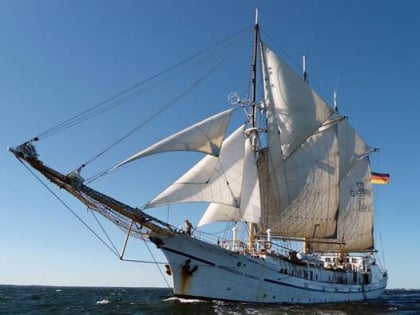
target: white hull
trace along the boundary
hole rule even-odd
[[[309,263],[299,264],[276,257],[259,258],[230,251],[216,245],[212,245],[184,235],[178,234],[170,237],[160,237],[152,240],[163,252],[169,263],[173,277],[174,295],[180,297],[263,303],[319,303],[357,301],[377,298],[384,292],[387,281],[387,275],[375,264],[370,265],[370,273],[364,275],[360,272],[329,270]]]

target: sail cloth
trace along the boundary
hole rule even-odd
[[[220,203],[232,206],[239,206],[239,201],[242,173],[243,147],[244,127],[242,126],[229,136],[223,143],[219,157],[207,155],[165,190],[146,205],[147,208],[184,202],[213,202]]]
[[[362,251],[369,250],[374,248],[373,232],[373,191],[370,179],[371,173],[369,154],[365,154],[371,151],[366,143],[348,123],[347,121],[343,121],[339,126],[337,133],[339,141],[340,167],[340,204],[337,221],[337,240],[342,241],[342,245],[311,244],[312,249],[318,251],[334,250],[341,251]]]
[[[276,125],[276,136],[280,138],[281,148],[275,148],[280,150],[285,159],[291,154],[332,115],[332,110],[310,86],[303,80],[301,76],[297,73],[268,47],[262,43],[264,77],[266,101],[271,111],[273,123]]]
[[[254,159],[249,140],[245,136],[245,126],[242,125],[228,137],[223,142],[220,153],[218,157],[207,155],[176,181],[146,205],[146,208],[158,207],[163,205],[190,202],[206,202],[228,206],[224,208],[217,205],[210,205],[208,212],[202,224],[223,220],[224,217],[229,221],[237,221],[241,219],[259,222],[260,218],[259,211],[259,203],[258,178]],[[225,209],[222,212],[214,214],[221,209]]]
[[[234,207],[222,204],[215,203],[211,203],[208,207],[201,218],[197,226],[198,227],[211,223],[218,222],[230,222],[241,221],[242,217],[241,211],[239,207]]]
[[[267,125],[268,148],[259,156],[258,169],[260,178],[263,226],[271,229],[274,235],[320,239],[332,239],[343,243],[338,245],[307,242],[312,251],[338,250],[359,251],[373,249],[373,217],[372,194],[370,179],[369,147],[342,116],[332,110],[306,82],[266,45],[262,43],[262,55]]]
[[[258,164],[260,175],[265,180],[261,182],[264,197],[262,202],[263,222],[264,227],[272,229],[272,234],[296,237],[312,237],[317,238],[334,237],[336,233],[336,216],[339,203],[338,196],[338,144],[335,134],[334,123],[330,124],[330,118],[333,112],[323,100],[305,83],[301,77],[282,60],[269,48],[263,44],[262,49],[265,100],[266,106],[268,147]]]
[[[340,146],[340,208],[338,220],[338,239],[343,238],[346,244],[340,249],[349,251],[368,250],[374,248],[373,231],[374,218],[373,203],[373,191],[370,179],[371,168],[369,154],[365,154],[371,151],[367,144],[347,121],[339,125],[338,135]]]
[[[229,109],[208,118],[175,134],[170,136],[139,152],[128,158],[115,166],[112,170],[114,170],[128,163],[143,157],[154,154],[171,151],[196,151],[218,156],[220,152],[220,147],[231,118],[232,114],[235,109]]]
[[[258,176],[254,156],[249,139],[244,139],[245,150],[242,170],[242,181],[239,205],[237,207],[231,206],[225,204],[211,203],[208,207],[198,224],[200,226],[215,222],[236,222],[241,221],[255,223],[261,223],[260,196]]]

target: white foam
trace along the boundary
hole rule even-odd
[[[175,297],[171,297],[164,300],[165,302],[172,301],[176,301],[182,303],[198,303],[205,302],[204,300],[194,299],[188,299]]]

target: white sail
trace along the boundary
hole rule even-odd
[[[140,158],[153,154],[171,151],[196,151],[218,156],[220,152],[220,147],[232,114],[235,109],[229,109],[206,119],[175,134],[168,137],[137,153],[116,165],[113,169],[115,169]]]
[[[241,221],[242,217],[241,209],[237,207],[230,206],[222,204],[210,203],[204,214],[197,225],[197,227],[216,222],[227,222],[231,221],[232,222]]]
[[[263,47],[263,51],[268,139],[268,147],[260,163],[260,173],[264,178],[263,217],[264,225],[272,229],[274,234],[311,238],[332,238],[344,243],[340,245],[311,243],[310,250],[365,250],[373,248],[373,214],[369,159],[366,154],[369,150],[368,146],[339,114],[333,112],[328,106],[298,75],[267,47]]]
[[[274,122],[277,128],[277,133],[280,138],[281,147],[276,149],[280,150],[285,159],[297,148],[331,116],[332,111],[328,106],[308,84],[304,82],[301,76],[297,73],[269,48],[262,44],[264,68],[264,75],[266,102],[271,108]]]
[[[244,150],[244,126],[241,126],[223,142],[220,153],[218,157],[207,155],[175,182],[146,205],[147,208],[156,207],[167,204],[171,204],[185,202],[213,202],[238,207],[240,206],[240,200],[242,181]]]
[[[360,251],[373,249],[374,245],[373,240],[373,191],[370,179],[371,175],[371,171],[369,157],[367,153],[371,151],[364,141],[348,123],[347,121],[343,121],[339,126],[338,130],[340,165],[340,205],[338,214],[337,231],[337,240],[343,242],[343,244],[334,246],[333,245],[317,244],[312,244],[313,250],[327,250]]]
[[[340,188],[341,192],[340,207],[338,221],[337,240],[343,240],[344,244],[340,249],[346,251],[359,251],[370,250],[374,248],[373,235],[373,193],[372,186],[370,182],[371,172],[370,166],[368,162],[368,158],[357,162],[350,172],[342,179]]]
[[[240,200],[239,207],[229,206],[222,204],[211,203],[202,217],[198,225],[199,226],[215,222],[228,221],[236,222],[241,221],[256,223],[261,223],[260,195],[259,190],[259,184],[257,170],[253,151],[252,151],[249,139],[244,139],[245,150],[243,168],[242,184],[239,201]]]
[[[245,141],[245,151],[242,183],[240,203],[240,207],[242,211],[242,221],[254,223],[261,223],[261,211],[260,188],[257,168],[254,153],[252,150],[250,141],[247,138]]]
[[[264,46],[263,51],[268,139],[268,149],[263,158],[267,161],[260,163],[260,173],[264,173],[264,187],[266,191],[263,204],[264,221],[267,228],[271,228],[275,234],[302,237],[314,237],[321,238],[334,236],[336,232],[336,215],[339,203],[338,194],[338,144],[334,125],[330,118],[333,113],[326,103],[305,83],[301,77],[268,48]]]
[[[334,128],[330,128],[309,138],[297,151],[284,162],[284,171],[286,175],[281,182],[281,186],[287,186],[288,197],[290,201],[287,205],[280,202],[280,207],[271,207],[266,211],[264,220],[273,233],[289,236],[322,238],[335,236],[336,230],[336,216],[339,204],[338,185],[338,143],[334,132]],[[270,185],[270,181],[265,184]]]

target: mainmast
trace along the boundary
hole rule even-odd
[[[252,149],[255,153],[257,150],[258,141],[257,118],[257,106],[256,101],[257,79],[257,69],[258,49],[259,35],[258,14],[258,10],[257,8],[255,14],[254,37],[253,52],[251,70],[251,96],[250,100],[251,110],[251,118],[250,116],[251,127],[249,131],[249,135],[251,142]],[[252,250],[255,237],[256,224],[252,223],[249,223],[249,249]]]
[[[251,97],[250,101],[251,109],[251,126],[250,135],[252,143],[252,148],[254,152],[257,150],[257,106],[256,102],[257,68],[258,44],[259,38],[258,11],[256,10],[256,16],[254,28],[254,36],[253,55],[251,69],[252,72],[251,77]]]

